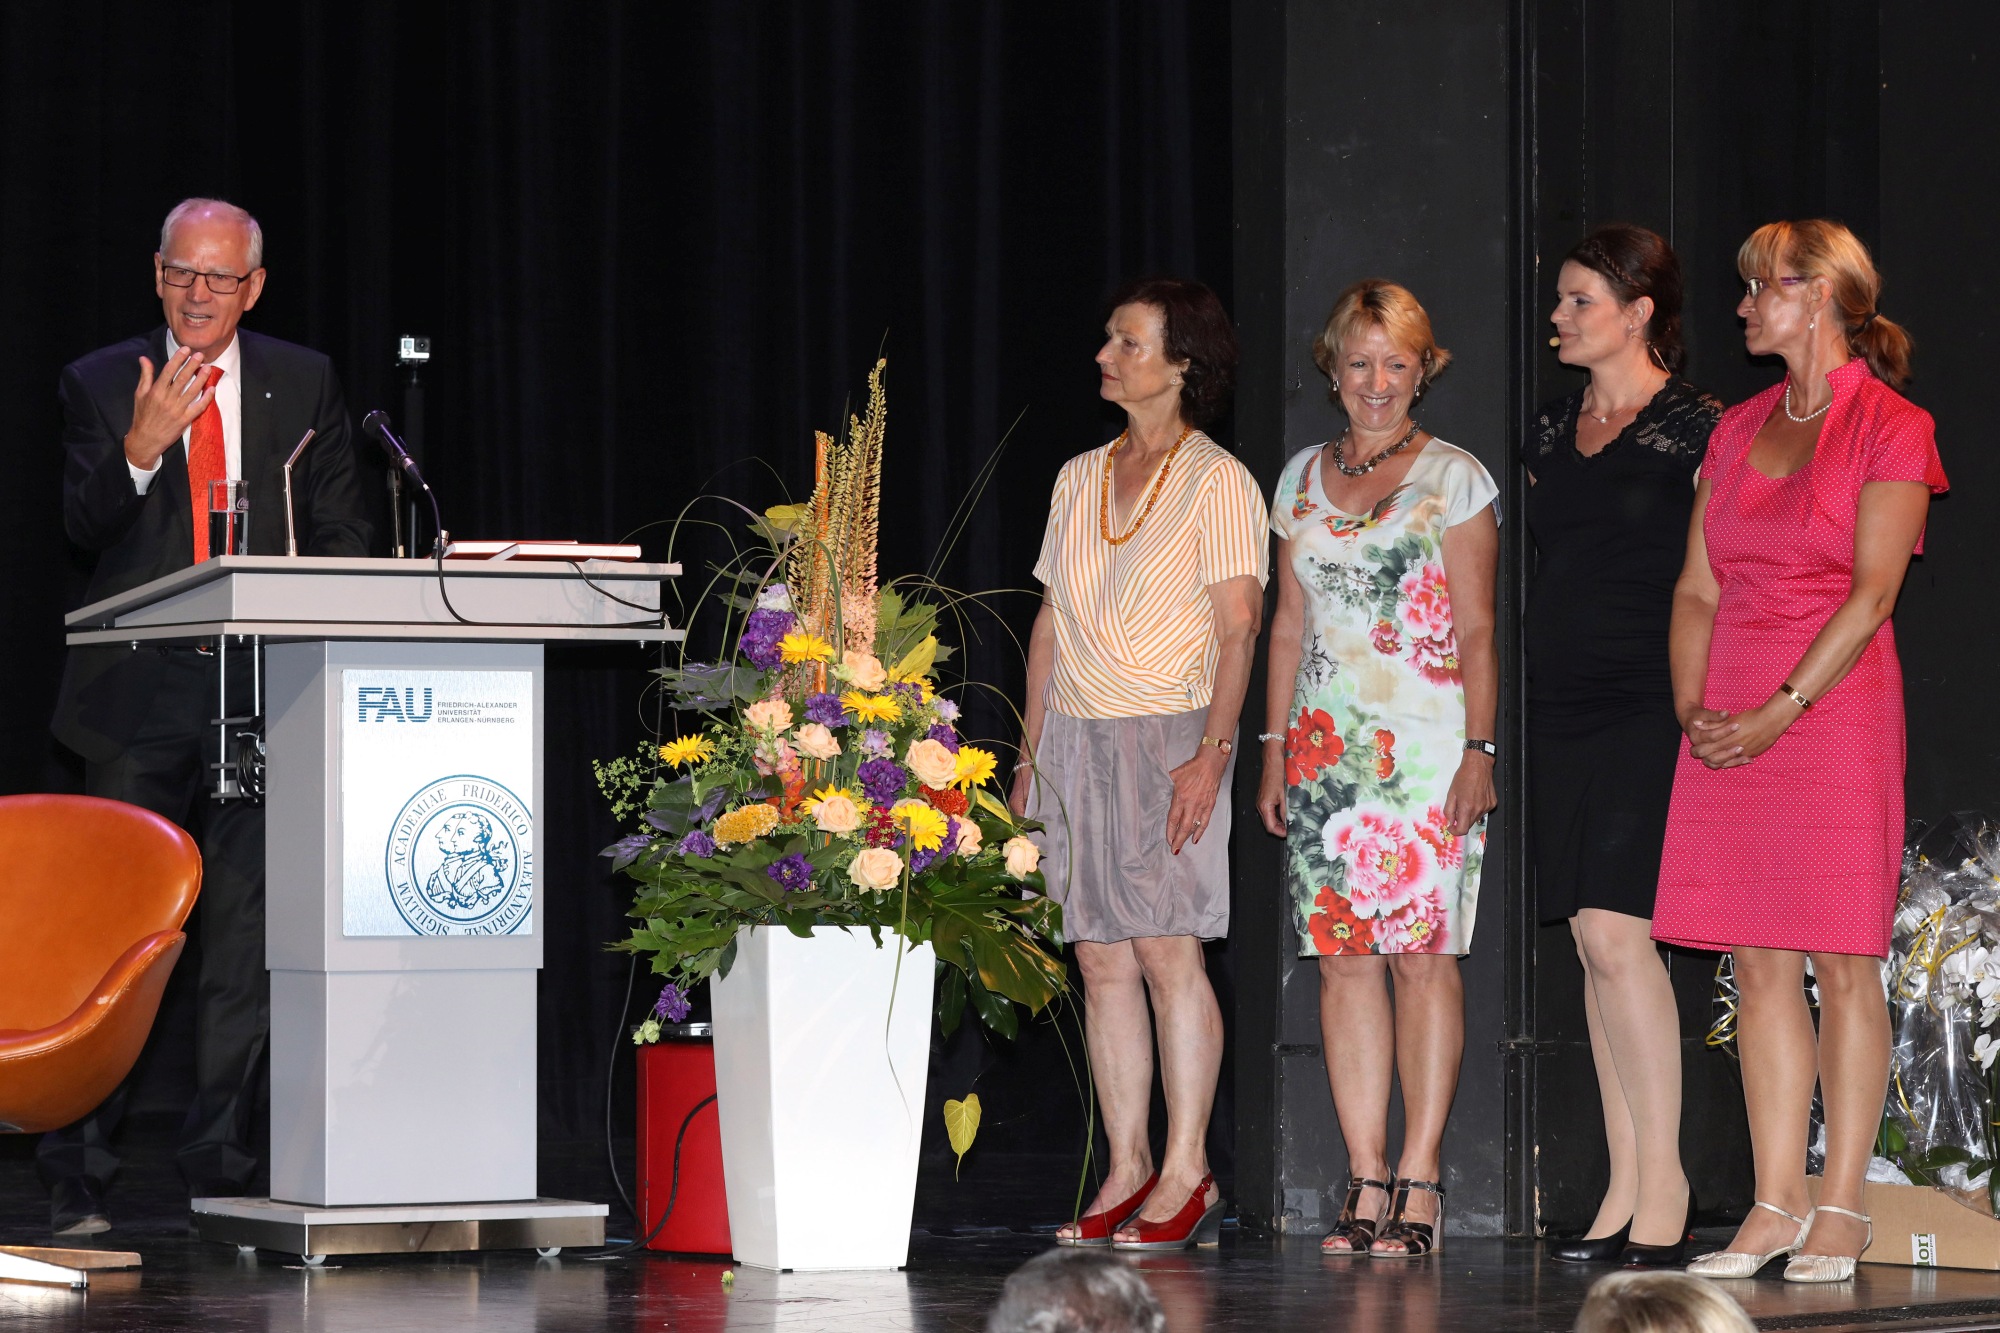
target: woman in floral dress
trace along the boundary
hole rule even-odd
[[[1280,478],[1272,510],[1280,594],[1273,622],[1259,808],[1269,832],[1287,839],[1284,880],[1294,907],[1302,955],[1320,958],[1321,1021],[1329,1078],[1352,1172],[1340,1220],[1321,1244],[1324,1252],[1404,1259],[1433,1251],[1441,1234],[1440,1146],[1463,1046],[1463,992],[1457,959],[1470,949],[1484,841],[1482,818],[1494,805],[1494,722],[1499,682],[1492,630],[1498,539],[1494,481],[1473,456],[1421,430],[1410,412],[1447,361],[1420,303],[1396,283],[1368,279],[1343,291],[1313,352],[1350,424],[1343,436],[1295,455]],[[1402,1082],[1406,1128],[1396,1171],[1389,1173],[1387,1127],[1392,1081]]]

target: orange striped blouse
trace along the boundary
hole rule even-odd
[[[1268,580],[1267,506],[1257,482],[1241,462],[1201,432],[1194,432],[1176,456],[1152,512],[1136,534],[1120,546],[1103,540],[1099,519],[1107,445],[1070,459],[1059,472],[1036,574],[1055,617],[1055,654],[1045,702],[1052,710],[1079,718],[1116,718],[1183,713],[1209,705],[1219,650],[1207,586],[1251,574],[1262,584]]]

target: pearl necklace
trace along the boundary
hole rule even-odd
[[[1826,403],[1812,413],[1802,416],[1795,414],[1792,409],[1792,382],[1788,376],[1783,397],[1783,410],[1788,419],[1796,424],[1807,424],[1824,414],[1831,408],[1831,395]]]
[[[1100,498],[1100,535],[1105,542],[1115,546],[1122,545],[1136,535],[1154,508],[1177,453],[1194,432],[1192,426],[1184,428],[1168,451],[1157,472],[1144,505],[1131,527],[1123,535],[1113,536],[1110,526],[1110,510],[1114,459],[1127,442],[1129,432],[1123,432],[1113,443],[1106,456],[1103,471]]]
[[[1410,445],[1419,428],[1413,418],[1408,431],[1400,441],[1361,464],[1351,465],[1345,460],[1344,446],[1350,432],[1345,430],[1334,442],[1334,459],[1337,469],[1345,476],[1356,478],[1368,475],[1385,460],[1401,452]]]

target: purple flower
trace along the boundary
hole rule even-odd
[[[669,983],[664,988],[652,1011],[655,1017],[668,1022],[677,1023],[685,1020],[690,1012],[688,997],[674,983]]]
[[[696,829],[687,834],[677,845],[676,850],[679,855],[690,857],[705,858],[715,855],[716,846],[711,836],[701,829]]]
[[[960,715],[960,708],[957,702],[939,696],[934,702],[934,708],[937,716],[946,722],[955,722]]]
[[[767,867],[766,873],[787,892],[802,892],[810,887],[812,870],[810,864],[802,854],[794,853],[780,858]]]
[[[901,796],[908,782],[908,772],[899,764],[889,758],[875,758],[862,763],[857,770],[857,775],[870,802],[879,806],[887,806]]]
[[[807,720],[829,727],[849,725],[854,720],[843,707],[839,697],[835,694],[822,692],[810,695],[805,702],[804,713]]]
[[[877,728],[864,729],[861,741],[861,750],[865,753],[876,756],[886,756],[892,752],[892,741],[888,732]]]
[[[948,817],[946,837],[938,848],[929,851],[921,850],[914,851],[909,859],[912,871],[919,874],[923,873],[952,853],[958,837],[959,823],[956,817]]]
[[[775,669],[782,661],[778,642],[794,627],[795,618],[791,613],[761,608],[750,612],[738,645],[742,653],[758,670],[765,671]]]
[[[961,742],[959,737],[952,727],[943,723],[931,725],[927,733],[927,739],[936,741],[955,754],[959,751]]]
[[[895,682],[888,685],[888,693],[900,699],[907,708],[915,709],[923,703],[922,687],[914,682]]]

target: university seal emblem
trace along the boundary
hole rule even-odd
[[[421,935],[509,934],[526,919],[533,901],[533,819],[526,805],[505,787],[475,775],[455,775],[428,783],[407,801],[392,826],[385,857],[388,883],[396,909],[414,932]]]

